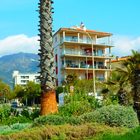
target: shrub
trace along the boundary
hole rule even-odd
[[[32,121],[30,119],[23,116],[19,116],[15,117],[16,116],[11,116],[8,118],[3,119],[2,124],[9,125],[11,125],[15,123],[27,123]]]
[[[29,123],[21,123],[23,124],[19,123],[15,123],[15,124],[9,126],[5,125],[6,126],[0,126],[0,134],[7,134],[15,132],[22,130],[26,128],[28,128],[32,125]]]
[[[59,108],[59,114],[63,116],[78,116],[83,114],[87,112],[90,112],[92,109],[91,104],[86,101],[74,101],[69,103],[68,103],[60,107]]]
[[[21,115],[31,120],[33,120],[38,117],[39,117],[40,111],[40,109],[34,108],[36,109],[28,110],[28,108],[26,108],[22,110]]]
[[[30,118],[33,120],[38,117],[39,117],[40,111],[40,109],[34,109],[32,113],[30,114]]]
[[[92,135],[93,139],[97,138],[95,137],[97,136],[102,134],[102,135],[115,133],[119,135],[121,134],[122,135],[127,132],[128,132],[128,129],[126,128],[119,128],[106,126],[104,125],[94,124],[90,123],[92,124],[86,124],[75,126],[68,125],[68,124],[60,126],[52,126],[48,125],[41,127],[36,127],[24,130],[25,131],[22,131],[8,135],[0,135],[0,140],[49,140],[47,139],[56,140],[66,140],[64,139],[71,140],[81,140],[85,139],[89,140]]]
[[[7,105],[1,105],[0,108],[0,118],[1,122],[4,118],[8,118],[10,115],[11,111],[11,107]]]
[[[56,115],[49,115],[47,116],[42,116],[40,117],[35,119],[34,122],[33,126],[44,125],[46,124],[51,125],[60,125],[68,123],[69,124],[73,125],[77,125],[81,123],[80,119],[76,117],[71,117],[65,116],[67,117]]]
[[[80,116],[80,119],[84,122],[93,122],[102,123],[112,126],[124,126],[130,128],[132,128],[138,126],[139,124],[136,113],[134,111],[132,108],[133,107],[126,107],[118,105],[108,105],[110,106],[105,106],[96,110],[93,112],[85,114]]]
[[[20,130],[30,127],[32,125],[29,123],[16,123],[10,126],[13,131],[13,129],[16,130]]]
[[[34,121],[34,125],[42,125],[46,124],[53,125],[58,125],[65,124],[65,120],[64,117],[57,115],[50,115],[46,116],[42,116],[38,118],[37,117]]]
[[[21,113],[21,115],[25,117],[30,118],[30,114],[28,110],[27,109],[23,109]]]
[[[81,124],[81,122],[80,118],[72,116],[70,117],[65,117],[65,122],[72,125],[77,125]]]

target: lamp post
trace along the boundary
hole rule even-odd
[[[93,92],[95,96],[96,90],[95,78],[95,74],[94,61],[94,52],[93,48],[94,50],[93,40],[91,36],[88,32],[85,31],[87,30],[84,30],[86,34],[87,34],[91,41],[92,53],[92,68],[93,72],[92,70],[93,74]]]

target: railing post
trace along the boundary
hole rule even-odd
[[[63,30],[63,43],[65,40],[65,32]]]

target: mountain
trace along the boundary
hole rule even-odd
[[[39,56],[37,54],[25,53],[18,53],[16,54],[8,55],[1,57],[0,58],[0,79],[4,80],[3,81],[11,86],[13,85],[13,81],[12,76],[13,71],[16,70],[20,72],[21,73],[35,73],[39,71],[39,68],[37,67],[39,64]]]

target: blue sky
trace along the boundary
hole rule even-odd
[[[140,45],[140,17],[139,19],[140,7],[139,9],[140,1],[138,0],[80,0],[54,0],[54,13],[53,17],[54,17],[53,27],[56,32],[60,27],[70,27],[74,25],[79,25],[82,20],[88,29],[92,29],[94,30],[110,32],[114,34],[113,41],[115,46],[113,52],[116,55],[124,56],[125,55],[129,55],[131,49],[138,50]],[[19,52],[20,51],[33,52],[33,53],[37,52],[38,46],[37,38],[38,30],[37,31],[38,25],[38,13],[34,10],[36,10],[38,6],[37,4],[39,0],[5,0],[1,1],[0,8],[0,55],[2,55]]]

